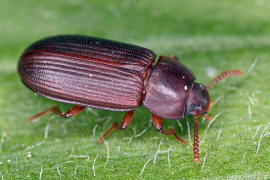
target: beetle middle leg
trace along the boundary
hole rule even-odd
[[[101,136],[102,137],[98,139],[98,144],[101,144],[104,140],[104,138],[108,136],[112,131],[112,130],[116,129],[114,130],[122,130],[126,128],[130,123],[133,117],[133,115],[134,111],[128,111],[130,112],[126,112],[124,116],[120,127],[117,122],[114,122],[110,128]]]
[[[52,112],[61,117],[68,118],[69,118],[78,114],[83,111],[83,109],[86,107],[80,106],[75,105],[75,106],[65,113],[62,113],[60,109],[56,106],[53,106],[53,107],[49,109],[39,113],[29,118],[30,123],[31,122],[35,119],[43,116],[47,114]]]
[[[180,143],[185,144],[186,142],[186,141],[179,137],[176,133],[175,129],[173,129],[163,130],[162,118],[154,114],[152,114],[152,120],[154,125],[157,130],[164,134],[169,135],[173,135],[177,141],[182,142]]]

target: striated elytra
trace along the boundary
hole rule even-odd
[[[155,53],[150,50],[136,46],[98,38],[74,35],[60,35],[46,38],[36,42],[29,46],[24,52],[20,58],[18,65],[18,71],[24,84],[34,92],[47,98],[75,105],[74,107],[65,113],[61,112],[58,107],[53,107],[47,110],[37,114],[29,119],[31,121],[48,113],[52,112],[62,117],[68,118],[78,114],[86,107],[98,108],[107,110],[118,111],[126,111],[125,115],[120,126],[115,122],[108,130],[97,142],[102,143],[105,137],[114,129],[125,129],[131,122],[134,110],[143,104],[152,114],[152,120],[154,125],[157,130],[165,134],[174,136],[176,140],[185,145],[185,140],[178,137],[174,129],[163,130],[162,122],[162,118],[171,119],[181,119],[188,115],[194,116],[194,135],[193,154],[195,162],[199,162],[198,114],[211,121],[211,117],[206,115],[210,108],[210,99],[208,91],[215,83],[229,76],[238,75],[243,73],[239,70],[229,70],[222,73],[207,86],[195,82],[195,77],[189,69],[179,62],[177,58],[173,56],[170,57],[160,56],[155,65],[153,65],[156,58]]]

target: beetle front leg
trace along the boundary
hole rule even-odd
[[[104,138],[108,136],[112,131],[112,130],[116,129],[114,130],[122,130],[126,128],[130,123],[133,117],[133,115],[134,111],[128,111],[130,112],[126,112],[124,116],[120,127],[117,122],[114,122],[110,128],[103,134],[101,138],[98,139],[98,144],[101,144],[104,140]]]
[[[163,130],[162,118],[154,114],[152,114],[152,120],[154,125],[157,130],[164,134],[169,135],[173,135],[177,141],[181,142],[183,145],[186,144],[186,141],[179,137],[176,133],[175,129],[173,129]]]
[[[75,106],[65,113],[62,113],[60,109],[56,106],[53,107],[49,109],[39,113],[29,118],[30,123],[31,122],[35,119],[43,116],[47,114],[52,112],[61,117],[68,118],[69,118],[78,114],[84,110],[82,109],[86,108],[82,106],[76,106],[75,104]]]

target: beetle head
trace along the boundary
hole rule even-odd
[[[207,89],[204,85],[194,82],[193,83],[191,92],[187,101],[186,110],[185,114],[188,115],[193,115],[195,110],[196,110],[197,114],[203,115],[207,113],[209,109],[210,103],[210,97]]]

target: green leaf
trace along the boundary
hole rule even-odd
[[[45,1],[23,0],[19,1],[1,0],[0,5],[0,151],[0,179],[90,179],[94,177],[101,179],[181,179],[200,179],[204,178],[217,179],[270,179],[270,172],[270,124],[268,118],[270,114],[270,72],[269,68],[270,28],[270,2],[262,0],[219,1],[209,0],[155,1],[157,0],[141,1],[128,0],[98,1],[79,1],[75,0],[63,1],[43,0]],[[201,164],[194,164],[192,156],[193,120],[191,116],[177,121],[164,119],[164,128],[175,128],[180,136],[188,141],[184,147],[171,137],[158,133],[149,121],[152,114],[143,106],[135,111],[134,119],[125,131],[115,132],[106,139],[106,144],[99,145],[95,142],[109,127],[114,121],[121,122],[123,113],[91,109],[86,110],[79,115],[70,119],[63,119],[50,114],[30,124],[27,119],[37,113],[56,105],[65,111],[73,106],[49,100],[34,94],[22,84],[16,70],[18,60],[24,49],[31,43],[44,37],[58,34],[81,34],[111,39],[143,46],[165,56],[175,55],[197,76],[197,81],[207,85],[218,73],[228,69],[242,69],[244,76],[230,78],[217,84],[210,91],[211,98],[217,101],[208,115],[214,116],[219,115],[211,125],[205,120],[200,119],[199,126]]]

